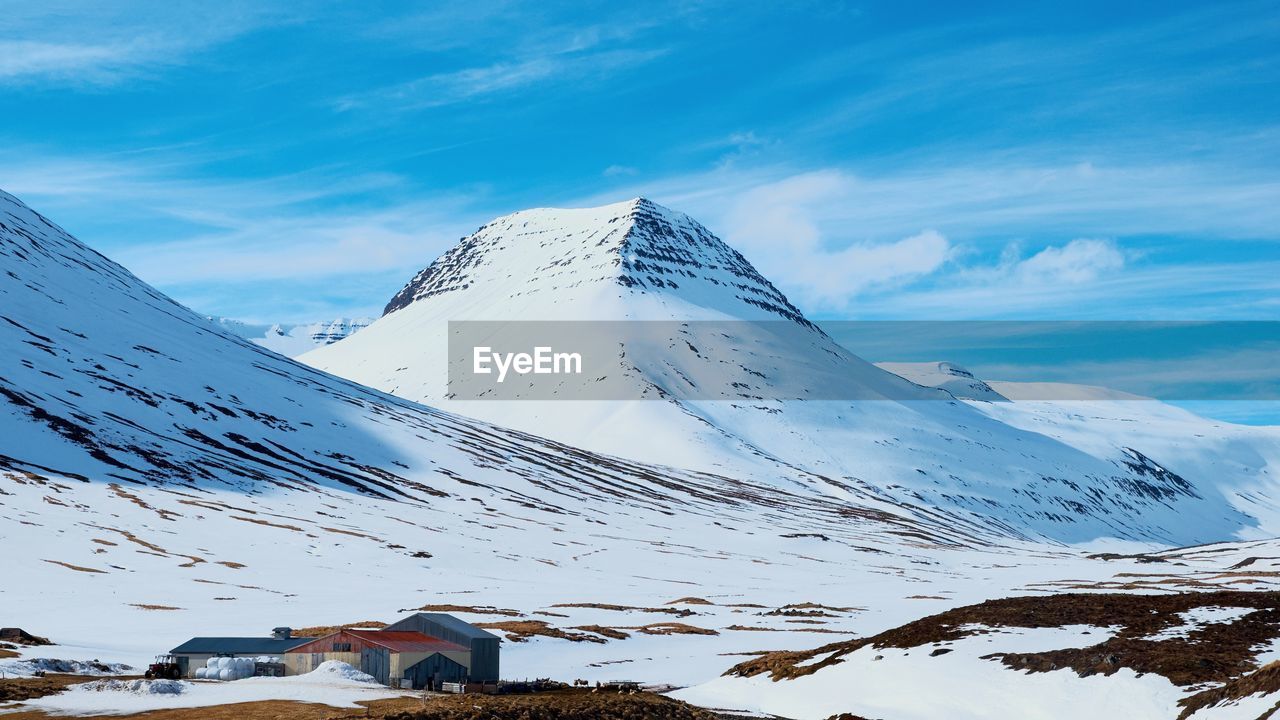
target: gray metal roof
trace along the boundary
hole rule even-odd
[[[442,613],[422,612],[415,615],[442,626],[469,639],[481,638],[492,639],[499,639],[496,635],[468,623],[452,615]]]
[[[184,655],[191,654],[214,654],[261,655],[280,654],[314,639],[297,637],[286,639],[267,637],[199,637],[193,638],[173,649],[170,654]]]

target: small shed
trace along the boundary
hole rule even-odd
[[[205,667],[208,660],[214,657],[243,657],[276,656],[282,657],[293,648],[310,641],[314,639],[293,637],[283,628],[277,628],[272,637],[197,637],[189,640],[170,651],[178,664],[182,677],[193,677],[198,668]]]
[[[35,636],[18,627],[7,627],[5,628],[0,628],[0,641],[25,645],[41,645],[52,644],[45,638]]]
[[[499,680],[499,652],[500,638],[495,635],[448,614],[422,612],[408,616],[386,627],[383,631],[415,631],[467,647],[470,651],[469,680],[473,682],[495,682]]]
[[[414,631],[385,631],[344,629],[292,648],[284,657],[288,675],[303,674],[311,671],[327,660],[345,662],[372,676],[385,685],[418,688],[439,686],[440,682],[462,682],[470,676],[471,652],[468,647]]]

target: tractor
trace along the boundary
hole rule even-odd
[[[145,674],[146,679],[177,679],[181,677],[181,672],[179,664],[173,655],[166,654],[157,656],[154,663],[150,664]]]

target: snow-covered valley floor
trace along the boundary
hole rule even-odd
[[[647,513],[620,513],[570,532],[545,531],[535,511],[510,509],[484,525],[440,507],[407,520],[399,503],[334,492],[275,491],[257,494],[22,480],[7,485],[1,510],[7,526],[38,530],[39,543],[6,554],[6,570],[24,581],[0,586],[4,622],[50,638],[56,645],[21,649],[22,656],[126,663],[138,667],[194,635],[265,635],[278,624],[299,627],[392,621],[417,608],[443,609],[507,637],[501,658],[504,678],[621,679],[685,688],[675,696],[706,706],[765,712],[806,720],[843,712],[888,718],[934,717],[944,707],[962,717],[1081,717],[1078,696],[1106,708],[1124,698],[1129,718],[1177,717],[1176,701],[1191,691],[1159,676],[1121,668],[1113,674],[1080,678],[1071,668],[1028,674],[982,655],[1068,648],[1099,643],[1109,637],[1107,623],[1007,630],[955,640],[944,655],[930,655],[935,648],[861,649],[811,675],[775,682],[768,676],[720,677],[729,668],[769,650],[798,651],[874,635],[930,615],[994,598],[1122,591],[1143,594],[1274,588],[1280,575],[1280,542],[1252,541],[1171,551],[1132,546],[1081,548],[1031,544],[973,549],[927,545],[859,546],[841,538],[795,537],[779,552],[777,537],[672,518],[664,540],[646,539]],[[1230,607],[1169,614],[1166,639],[1196,631],[1196,623],[1253,622],[1260,618]],[[146,703],[198,702],[223,697],[212,690],[160,698],[98,692],[100,704],[128,696],[113,712],[140,711]],[[1280,642],[1259,645],[1254,656],[1262,662],[1275,658]],[[46,700],[50,709],[81,702],[79,692]],[[992,704],[1017,699],[1016,714],[995,712]],[[7,659],[0,670],[22,675],[20,659]]]
[[[232,682],[171,680],[128,680],[104,679],[71,686],[66,692],[48,696],[25,703],[24,707],[41,710],[50,714],[84,716],[139,713],[162,709],[207,707],[221,705],[279,700],[318,703],[338,707],[358,707],[357,702],[404,696],[403,692],[389,689],[377,684],[375,680],[346,664],[332,661],[305,675],[286,677],[254,677]]]

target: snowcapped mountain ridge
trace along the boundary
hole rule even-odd
[[[531,497],[515,489],[530,481],[560,485],[572,480],[575,466],[594,474],[630,476],[614,499],[626,498],[633,492],[651,501],[658,496],[640,486],[669,483],[662,470],[584,454],[537,438],[419,406],[298,364],[217,327],[149,286],[7,194],[0,194],[0,336],[5,351],[0,369],[0,469],[88,480],[225,488],[253,493],[268,488],[343,490],[383,499],[428,501],[449,495],[441,486],[472,487],[487,477],[516,496]],[[673,470],[681,479],[673,485],[692,488],[702,482]]]
[[[1270,482],[1269,466],[1280,454],[1275,438],[1261,434],[1247,440],[1266,461],[1228,474],[1208,470],[1209,444],[1188,452],[1161,440],[1159,452],[1148,452],[1113,435],[1106,443],[1082,443],[1077,433],[1068,441],[1033,424],[1011,423],[936,387],[994,401],[999,392],[946,366],[933,366],[953,387],[904,373],[910,381],[872,365],[829,339],[742,257],[686,215],[639,199],[596,208],[565,210],[539,209],[509,215],[485,225],[418,274],[387,306],[387,314],[357,336],[301,357],[314,366],[394,394],[603,452],[742,477],[776,478],[780,467],[804,471],[809,490],[846,498],[865,493],[985,516],[999,532],[1077,541],[1107,536],[1175,542],[1226,538],[1276,520],[1271,503],[1239,490]],[[609,374],[633,383],[636,395],[650,401],[461,400],[447,389],[446,325],[460,320],[622,321],[621,351]],[[769,391],[788,382],[832,392],[810,401],[783,401]],[[736,332],[707,337],[694,332],[697,321],[737,321]],[[671,320],[659,330],[633,320]],[[1166,455],[1183,461],[1188,472],[1166,465]]]
[[[78,643],[78,652],[137,663],[205,628],[208,632],[254,635],[280,624],[350,622],[353,618],[386,617],[423,602],[512,602],[524,611],[586,600],[655,607],[692,592],[785,605],[817,575],[836,588],[853,587],[859,578],[906,587],[925,575],[950,578],[954,570],[933,567],[940,552],[983,567],[1018,556],[980,515],[949,512],[852,488],[845,499],[812,491],[805,472],[780,466],[772,482],[678,469],[612,457],[407,402],[299,364],[219,328],[155,290],[12,197],[0,193],[0,487],[0,544],[9,549],[5,570],[20,581],[0,584],[0,610],[10,623]],[[720,652],[757,646],[759,634],[725,629],[712,643],[639,642],[656,679],[677,679],[659,668],[675,656],[705,677],[719,672]],[[514,653],[503,661],[515,677],[545,667],[546,657]],[[558,673],[586,672],[600,654],[558,656]],[[801,646],[813,639],[797,626],[779,626],[770,641]],[[599,610],[557,609],[578,624],[600,624]],[[804,599],[827,599],[830,588],[807,591]],[[666,612],[646,613],[647,622],[670,620]],[[351,594],[352,586],[378,587],[378,593]],[[1068,567],[1080,563],[1065,552],[1056,555]],[[1022,583],[1022,575],[1006,575],[1003,585]],[[725,627],[740,620],[725,610]]]
[[[544,208],[522,211],[495,219],[461,241],[417,275],[385,306],[386,315],[425,299],[483,292],[485,302],[517,306],[541,301],[561,305],[600,300],[598,286],[629,288],[661,297],[687,299],[705,311],[722,311],[727,318],[784,319],[809,325],[798,309],[742,256],[687,215],[664,208],[642,197],[596,208],[565,210]],[[644,319],[633,306],[621,309],[628,319]],[[618,307],[603,309],[600,319],[615,319]],[[536,319],[558,319],[559,314],[546,314],[550,308],[540,307],[545,316]],[[586,308],[576,308],[573,319],[585,319]],[[672,316],[660,312],[647,319],[670,320]]]

